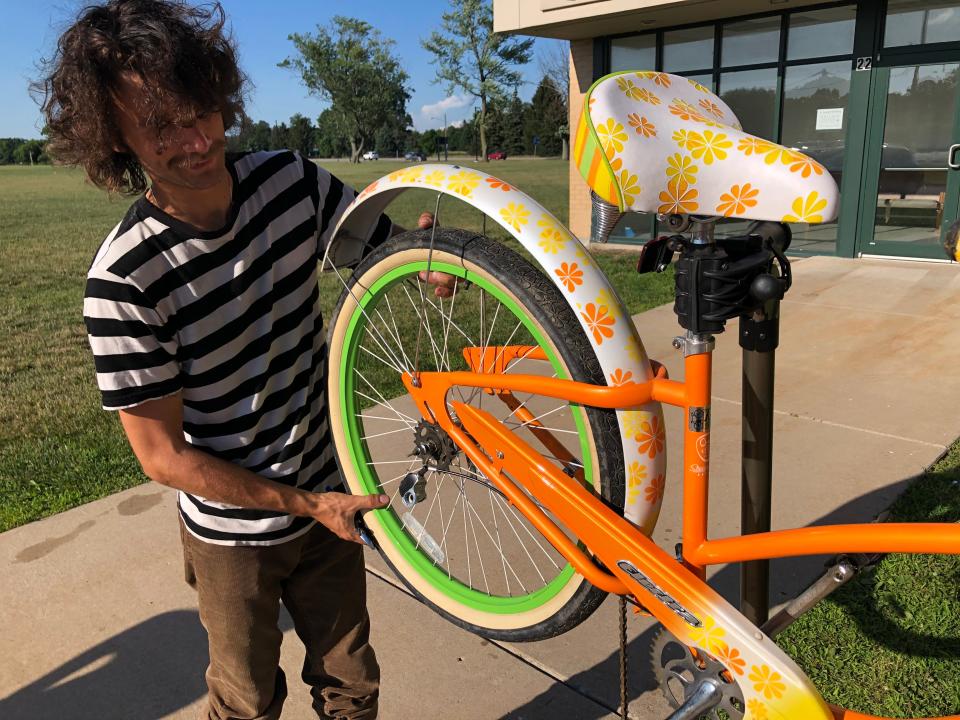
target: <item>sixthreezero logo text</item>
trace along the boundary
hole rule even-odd
[[[702,626],[702,622],[694,615],[668,594],[654,583],[634,565],[628,561],[622,560],[616,564],[627,573],[673,612],[690,625],[698,628]]]

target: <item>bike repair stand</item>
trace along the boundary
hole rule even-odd
[[[771,526],[772,464],[775,352],[779,343],[779,300],[770,300],[751,313],[739,316],[739,342],[742,349],[742,391],[741,534],[746,535],[769,531]],[[740,610],[748,620],[759,627],[766,623],[769,613],[769,560],[757,560],[742,563],[740,581],[741,599]]]

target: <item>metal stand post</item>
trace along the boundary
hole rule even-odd
[[[779,342],[779,301],[769,301],[763,310],[740,318],[740,344],[743,349],[742,394],[742,468],[741,535],[770,531],[771,525],[772,461],[772,440],[774,397],[775,352]],[[767,621],[769,613],[769,560],[760,560],[741,563],[741,612],[755,625],[759,626]]]

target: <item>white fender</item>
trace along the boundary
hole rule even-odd
[[[640,338],[621,300],[584,245],[541,204],[515,187],[480,170],[444,164],[424,164],[400,169],[368,185],[345,212],[325,253],[322,266],[325,270],[356,263],[362,255],[364,239],[369,237],[381,213],[400,194],[410,188],[433,190],[466,202],[485,213],[519,241],[568,300],[595,351],[609,386],[652,378],[652,370]],[[617,412],[625,462],[625,516],[650,535],[659,516],[665,481],[665,434],[661,404],[654,402]]]

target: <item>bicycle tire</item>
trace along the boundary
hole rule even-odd
[[[373,391],[369,376],[377,366],[369,356],[390,367],[382,373],[397,393],[396,370],[413,359],[414,334],[393,306],[406,295],[416,326],[430,327],[430,307],[448,322],[442,348],[446,352],[454,324],[465,347],[488,332],[485,345],[495,346],[507,333],[498,329],[498,315],[504,307],[518,320],[510,338],[523,334],[544,349],[551,367],[538,370],[585,382],[604,384],[603,374],[591,345],[564,297],[537,268],[506,246],[470,231],[438,228],[430,250],[431,231],[415,231],[396,236],[362,261],[345,285],[329,323],[328,401],[336,454],[348,491],[354,494],[394,493],[390,507],[366,515],[384,561],[416,596],[448,620],[483,637],[511,641],[540,640],[566,632],[585,620],[606,597],[564,561],[548,581],[524,541],[510,517],[521,521],[480,474],[462,466],[434,472],[423,501],[407,511],[397,496],[397,478],[384,479],[390,462],[403,474],[403,460],[377,460],[401,454],[414,442],[407,434],[434,432],[410,427],[420,417],[396,408],[404,398]],[[579,449],[579,473],[610,506],[622,512],[624,497],[623,455],[615,411],[561,404],[539,417],[568,418],[567,429],[555,428],[556,432],[577,435],[564,446],[572,456]],[[452,299],[445,317],[443,301],[421,301],[422,311],[416,309],[415,274],[425,267],[429,256],[434,268],[470,281],[472,289],[457,292],[464,309],[468,292],[480,306],[480,313],[464,310],[462,320]],[[461,503],[467,572],[460,554],[456,571],[446,541],[453,522],[443,517],[444,482],[450,477],[454,495],[453,514]],[[506,548],[497,517],[505,518],[544,585],[530,592],[507,557],[523,559],[523,553]],[[435,353],[440,343],[432,338],[421,349],[420,370],[451,368],[458,352]],[[500,553],[504,578],[493,592],[479,548],[487,544]],[[468,495],[485,491],[490,502],[489,525],[497,527],[496,539]],[[434,505],[425,511],[432,490],[433,504],[440,503],[441,544],[428,529]],[[471,529],[485,586],[472,577],[470,546]],[[485,298],[498,302],[489,330],[485,329]],[[529,372],[536,362],[519,358],[517,372]],[[390,434],[397,450],[381,449]],[[529,425],[517,424],[515,432],[530,433]],[[511,592],[512,577],[525,591]],[[476,524],[482,525],[490,543],[477,533]],[[378,424],[407,425],[381,431]],[[542,538],[529,524],[521,528]],[[482,391],[471,401],[485,403]],[[531,408],[541,401],[527,398]],[[472,324],[479,315],[477,335]],[[444,467],[438,458],[433,467]],[[550,552],[538,543],[547,558]]]

